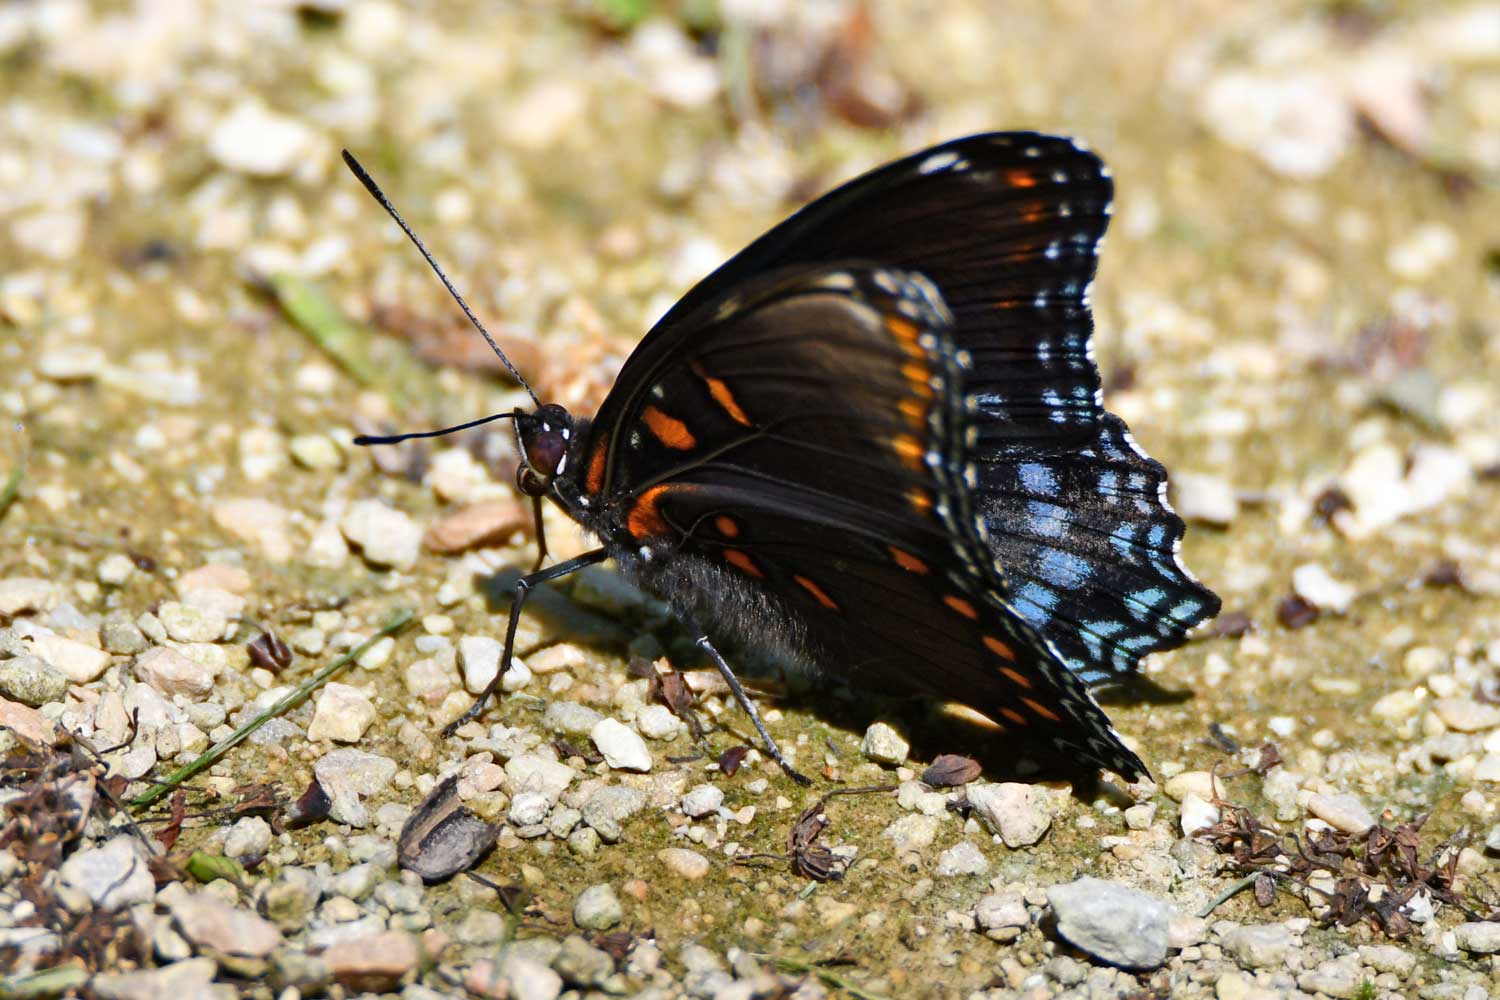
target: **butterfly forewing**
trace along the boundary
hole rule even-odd
[[[843,265],[776,274],[735,291],[696,334],[668,357],[634,356],[619,380],[629,393],[605,402],[590,458],[625,566],[670,598],[687,618],[740,641],[765,646],[768,634],[803,660],[869,689],[922,692],[967,703],[1012,730],[1032,730],[1044,744],[1128,775],[1141,773],[1140,763],[1116,738],[1103,715],[1037,632],[1005,604],[1002,575],[984,544],[971,499],[973,471],[965,461],[975,407],[964,391],[966,357],[951,340],[952,320],[935,289],[922,276],[871,266]]]
[[[993,133],[947,142],[870,172],[820,198],[762,236],[693,289],[650,333],[639,350],[670,350],[748,276],[793,264],[819,265],[856,258],[923,275],[938,289],[953,319],[952,341],[974,359],[967,387],[978,399],[976,450],[988,455],[1088,446],[1103,410],[1098,397],[1100,381],[1089,347],[1092,323],[1087,304],[1100,241],[1108,224],[1113,187],[1107,170],[1097,156],[1065,138],[1028,133]]]

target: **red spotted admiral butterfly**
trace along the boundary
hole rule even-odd
[[[512,417],[522,457],[517,486],[537,504],[547,497],[603,542],[598,549],[523,577],[516,586],[503,651],[508,666],[521,609],[532,586],[611,558],[626,577],[666,600],[713,659],[778,763],[797,779],[717,648],[727,641],[789,657],[864,690],[917,693],[964,703],[1018,739],[1133,780],[1147,771],[1089,694],[1089,685],[1128,675],[1144,654],[1181,645],[1189,628],[1217,613],[1220,601],[1181,565],[1177,553],[1184,526],[1165,500],[1166,471],[1137,447],[1123,422],[1102,407],[1088,296],[1113,197],[1110,174],[1098,157],[1066,138],[1018,132],[977,135],[929,148],[849,181],[780,223],[688,292],[634,350],[594,420],[549,403],[472,422]],[[411,238],[482,334],[484,329],[368,175],[345,153],[349,166]],[[463,717],[476,717],[495,685]],[[359,440],[383,444],[419,434]]]

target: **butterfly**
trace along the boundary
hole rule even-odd
[[[470,422],[512,418],[521,456],[517,486],[536,506],[551,500],[601,542],[597,549],[522,577],[509,613],[502,668],[510,662],[521,609],[534,586],[610,558],[624,576],[666,601],[720,670],[774,758],[798,780],[720,651],[726,644],[796,661],[862,691],[914,693],[964,704],[991,719],[1006,737],[1133,780],[1148,773],[1091,695],[1089,686],[1130,675],[1145,654],[1177,646],[1221,604],[1177,557],[1185,527],[1166,501],[1166,471],[1137,446],[1123,421],[1105,410],[1091,347],[1090,287],[1111,209],[1112,178],[1099,157],[1066,137],[999,131],[950,141],[877,168],[820,197],[760,237],[686,293],[635,347],[593,420],[550,403]],[[350,167],[402,226],[479,330],[484,330],[416,237],[348,153]],[[360,440],[380,444],[418,434]],[[464,718],[477,717],[490,690]]]

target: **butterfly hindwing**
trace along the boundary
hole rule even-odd
[[[591,442],[590,483],[611,507],[603,533],[619,542],[621,564],[670,599],[687,618],[731,632],[740,642],[764,642],[768,631],[812,664],[862,686],[885,691],[916,691],[969,704],[1013,731],[1027,730],[1045,745],[1131,776],[1143,772],[1139,760],[1120,744],[1103,714],[1037,631],[1006,604],[1002,581],[971,503],[973,466],[965,459],[974,407],[964,390],[966,356],[950,339],[952,320],[936,290],[923,277],[867,264],[774,273],[738,289],[691,338],[628,380],[629,403],[606,402],[610,432]]]

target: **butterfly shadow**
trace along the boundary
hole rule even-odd
[[[1080,797],[1092,797],[1103,789],[1097,773],[1049,750],[1042,740],[1013,731],[1001,732],[980,716],[948,709],[942,704],[921,696],[872,693],[827,677],[818,677],[761,655],[731,648],[725,650],[739,677],[763,709],[774,706],[811,714],[833,731],[806,758],[819,761],[825,753],[846,768],[861,761],[857,738],[876,721],[891,724],[909,740],[914,767],[944,754],[959,754],[979,761],[986,781],[1069,781]],[[549,636],[563,636],[579,645],[618,652],[645,646],[683,672],[715,671],[712,663],[695,644],[693,635],[673,619],[663,603],[642,594],[612,568],[591,567],[573,576],[571,587],[583,580],[593,593],[588,605],[569,595],[570,585],[541,584],[530,591],[525,610]],[[1096,692],[1102,704],[1177,704],[1192,698],[1192,692],[1168,689],[1136,674]],[[502,624],[523,571],[514,567],[476,576],[477,589],[486,596],[487,608]],[[748,720],[734,712],[720,718],[720,738],[758,745]]]

